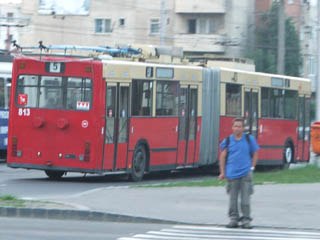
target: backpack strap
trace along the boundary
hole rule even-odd
[[[230,137],[229,135],[226,139],[226,148],[227,150],[225,163],[226,165],[228,158],[228,153],[229,155],[228,149],[230,142]]]
[[[251,159],[253,155],[253,153],[251,145],[250,134],[246,134],[246,139],[248,143],[250,152]]]

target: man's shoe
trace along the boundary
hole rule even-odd
[[[225,226],[228,228],[238,228],[238,223],[236,222],[231,222]]]
[[[252,229],[253,227],[249,224],[251,223],[245,223],[240,226],[244,229]]]

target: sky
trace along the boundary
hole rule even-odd
[[[12,3],[17,4],[15,3],[20,3],[23,1],[21,0],[0,0],[0,3],[3,4]]]
[[[40,0],[39,3],[39,13],[44,14],[51,14],[54,10],[55,14],[70,14],[83,15],[88,14],[89,6],[89,0],[67,0],[69,1],[63,0]]]

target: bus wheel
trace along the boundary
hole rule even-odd
[[[60,179],[65,173],[66,172],[61,171],[49,170],[45,170],[46,175],[51,179],[56,180]]]
[[[134,152],[134,155],[132,164],[131,179],[134,181],[141,181],[144,175],[145,170],[146,166],[147,156],[145,148],[143,145],[138,145],[140,146],[137,146]]]
[[[283,162],[281,167],[283,168],[281,169],[288,169],[290,165],[293,161],[293,149],[290,143],[288,141],[285,145],[283,155]]]

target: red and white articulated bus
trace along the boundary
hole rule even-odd
[[[286,166],[291,163],[309,160],[310,103],[311,93],[310,81],[306,79],[214,67],[203,67],[192,64],[169,64],[132,60],[105,60],[57,56],[20,56],[14,58],[9,123],[8,156],[7,163],[9,167],[42,170],[51,178],[59,178],[68,172],[76,172],[98,174],[129,174],[134,181],[140,181],[147,172],[203,167],[218,164],[219,144],[231,131],[231,120],[237,116],[245,117],[247,130],[258,139],[260,149],[258,165],[277,165]]]

